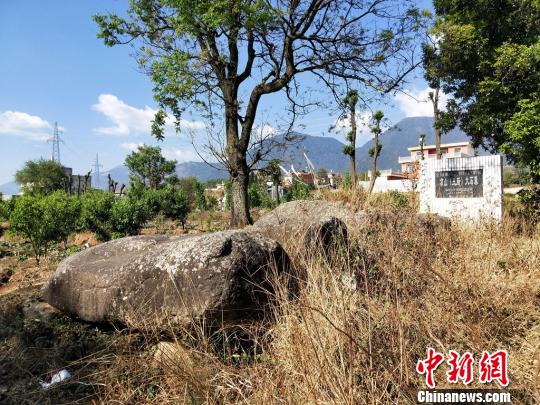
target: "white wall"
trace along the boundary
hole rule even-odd
[[[465,220],[494,219],[498,221],[502,218],[503,209],[502,198],[502,156],[481,156],[477,157],[445,159],[437,160],[427,160],[421,161],[418,188],[420,195],[420,212],[429,212]],[[436,196],[436,189],[435,172],[441,172],[472,170],[477,170],[482,168],[482,197],[441,198]],[[467,189],[466,185],[463,189]]]

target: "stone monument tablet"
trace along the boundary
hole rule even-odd
[[[502,156],[478,156],[480,157],[431,159],[421,161],[418,188],[420,195],[420,212],[426,212],[436,213],[444,216],[462,219],[494,219],[498,221],[502,218]]]

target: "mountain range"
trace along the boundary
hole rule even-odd
[[[339,172],[344,172],[348,170],[349,165],[347,157],[343,153],[343,143],[333,137],[327,136],[313,136],[306,134],[295,133],[298,140],[283,149],[276,150],[270,154],[269,158],[281,159],[283,167],[288,169],[292,164],[297,171],[307,167],[304,151],[316,168],[324,168],[330,171]],[[435,144],[435,135],[432,117],[410,117],[402,120],[382,133],[379,138],[382,148],[378,161],[379,170],[390,169],[399,169],[398,157],[410,155],[406,148],[417,145],[420,133],[426,134],[426,144]],[[211,166],[203,162],[195,162],[191,161],[177,164],[175,173],[180,177],[194,176],[202,182],[212,179],[223,179],[228,177],[227,172]],[[120,184],[128,184],[129,170],[123,165],[119,165],[100,175],[99,184],[101,188],[107,188],[107,174]],[[370,164],[370,157],[368,151],[373,145],[373,141],[369,141],[356,149],[357,171],[368,171]],[[469,139],[461,130],[457,129],[443,136],[442,143],[464,141]],[[18,186],[14,181],[0,186],[0,192],[7,194],[18,194]],[[284,135],[277,135],[279,143]],[[98,184],[93,179],[93,185]]]

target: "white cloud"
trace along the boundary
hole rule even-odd
[[[122,143],[120,144],[121,148],[126,149],[132,151],[138,149],[139,147],[145,145],[142,143]]]
[[[155,116],[156,110],[148,106],[141,108],[134,107],[127,104],[114,95],[110,94],[101,94],[98,98],[98,103],[93,105],[92,109],[106,116],[114,126],[94,128],[95,132],[108,135],[118,135],[122,136],[142,134],[149,134],[151,129],[151,123]],[[205,128],[205,124],[201,121],[191,121],[182,119],[180,123],[181,129],[197,130]],[[171,117],[167,117],[166,122],[166,131],[174,132],[174,121]]]
[[[254,136],[255,140],[269,138],[267,137],[273,136],[277,134],[277,129],[267,124],[262,124],[264,125],[254,127],[252,131],[252,133]]]
[[[406,117],[425,116],[433,116],[433,107],[431,102],[429,99],[429,92],[434,90],[429,88],[419,90],[415,89],[409,90],[404,93],[400,93],[395,96],[395,98],[401,110],[405,115]],[[441,92],[439,98],[439,109],[444,109],[448,98],[445,94]]]
[[[357,124],[357,134],[356,145],[360,146],[372,139],[373,135],[370,129],[372,114],[372,112],[368,111],[362,111],[357,114],[356,122]],[[335,122],[335,128],[339,131],[345,136],[350,129],[350,120],[348,117],[344,118],[342,117]],[[387,126],[383,122],[381,123],[381,127],[383,131],[387,129]]]
[[[10,111],[0,112],[0,134],[10,135],[23,137],[35,140],[46,140],[52,136],[52,127],[49,122],[37,116],[35,116],[22,112]]]
[[[190,161],[201,161],[201,159],[197,153],[192,149],[167,148],[162,151],[164,156],[168,159],[175,160],[179,163]]]

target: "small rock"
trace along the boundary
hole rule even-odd
[[[0,286],[7,283],[10,279],[13,274],[13,270],[9,268],[5,269],[0,270]]]
[[[153,357],[154,365],[165,368],[188,367],[193,367],[193,360],[188,350],[178,342],[170,342],[162,341],[157,344]]]
[[[23,308],[23,313],[26,319],[36,320],[45,323],[49,322],[55,317],[61,313],[57,309],[45,302],[35,302],[25,305]]]

